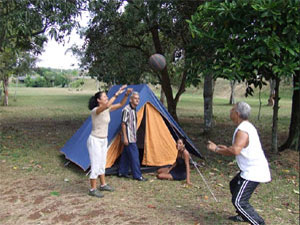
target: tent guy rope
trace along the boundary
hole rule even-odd
[[[211,190],[206,181],[204,177],[200,171],[197,166],[197,163],[194,161],[193,160],[190,155],[190,160],[191,162],[194,166],[200,175],[204,182],[206,186],[212,195],[215,201],[218,202],[214,194]]]

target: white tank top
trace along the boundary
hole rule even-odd
[[[263,151],[257,131],[255,127],[248,121],[242,121],[236,129],[233,135],[233,142],[234,144],[236,132],[240,130],[247,133],[249,138],[249,143],[247,147],[242,149],[241,153],[236,156],[237,163],[241,171],[241,177],[247,180],[258,182],[267,182],[271,181],[271,177],[268,163]]]
[[[96,106],[91,112],[92,120],[92,130],[91,135],[92,135],[99,138],[106,138],[108,135],[108,127],[110,120],[110,108],[107,109],[103,111],[99,114],[97,116],[96,112],[97,108]]]

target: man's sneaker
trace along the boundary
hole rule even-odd
[[[237,215],[236,216],[232,216],[228,218],[230,220],[236,222],[248,222],[241,217],[243,216]]]
[[[101,186],[101,184],[98,189],[101,191],[108,191],[113,192],[114,190],[115,189],[107,184],[105,186]]]
[[[135,180],[142,181],[147,181],[149,179],[142,177],[138,178],[135,178]]]
[[[93,196],[99,198],[105,197],[104,196],[99,190],[95,189],[96,190],[89,190],[89,191],[88,195]]]
[[[119,173],[117,176],[121,178],[128,178],[129,180],[130,176],[128,175],[124,175]]]

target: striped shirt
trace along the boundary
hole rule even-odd
[[[130,143],[136,143],[137,137],[137,120],[136,109],[131,107],[131,106],[129,103],[122,111],[122,121],[126,126],[126,131],[129,144]]]

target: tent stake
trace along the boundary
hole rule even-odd
[[[70,163],[69,159],[64,165],[64,167],[67,167]]]
[[[218,202],[215,196],[209,187],[204,177],[200,171],[197,166],[197,163],[196,162],[192,160],[191,156],[190,155],[190,160],[200,175],[206,185],[206,186],[209,190],[216,202]]]

